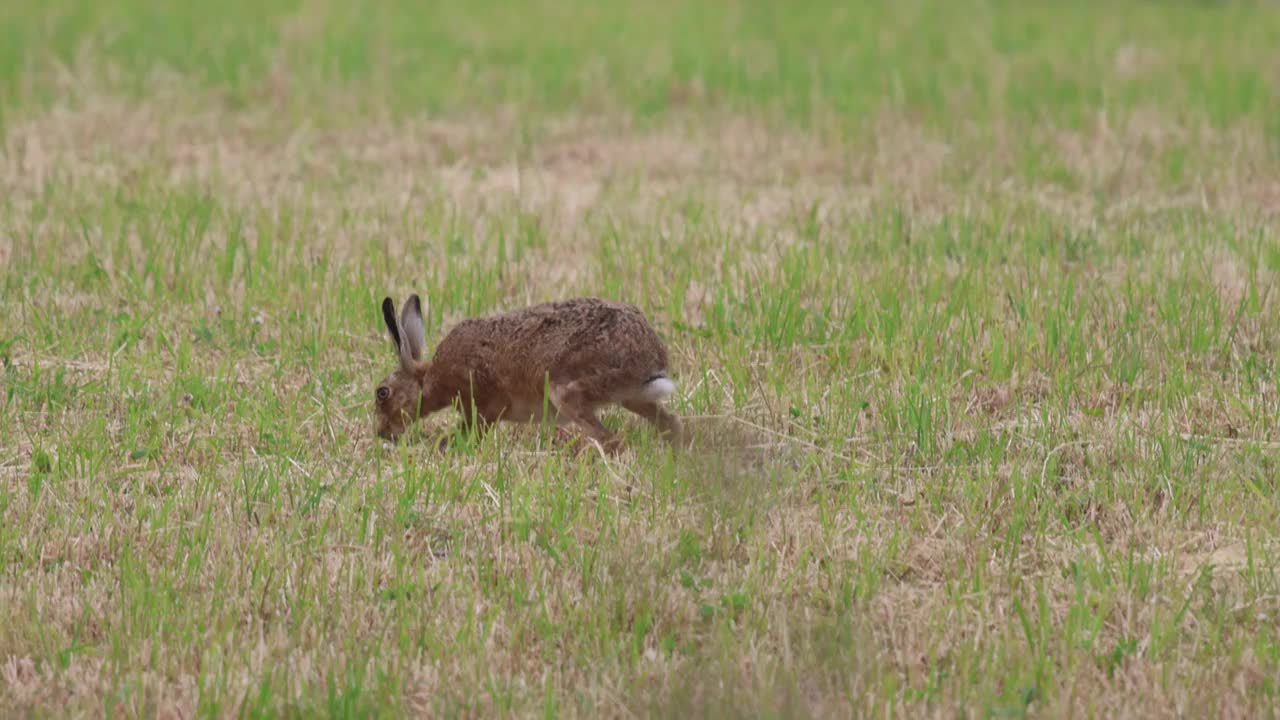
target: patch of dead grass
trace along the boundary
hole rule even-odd
[[[312,205],[353,211],[413,208],[438,196],[463,209],[509,200],[528,208],[560,208],[562,221],[556,232],[573,231],[588,210],[603,207],[635,214],[653,210],[655,200],[699,189],[699,195],[738,222],[769,227],[799,206],[856,213],[884,200],[909,207],[921,219],[973,201],[973,190],[1025,199],[1082,222],[1094,217],[1099,189],[1107,198],[1107,213],[1130,213],[1140,208],[1207,207],[1271,216],[1279,205],[1262,132],[1248,126],[1219,131],[1189,126],[1151,109],[1102,116],[1087,132],[1048,128],[1038,131],[1082,187],[1064,190],[1034,178],[1008,178],[994,173],[1011,166],[1012,157],[978,159],[963,147],[976,139],[959,134],[944,136],[894,114],[882,114],[861,141],[829,132],[803,132],[732,115],[639,128],[624,119],[566,117],[546,122],[531,134],[506,113],[470,118],[374,118],[340,127],[316,128],[304,119],[284,122],[265,107],[227,115],[184,96],[160,93],[142,101],[84,92],[74,104],[59,105],[9,122],[0,149],[0,190],[22,207],[54,183],[65,192],[126,187],[144,177],[172,185],[204,188],[232,206]],[[1182,146],[1192,178],[1178,185],[1163,180],[1162,154]],[[635,179],[621,198],[608,191],[620,179]]]
[[[261,419],[240,414],[262,388],[296,400],[315,376],[304,370],[280,379],[278,357],[244,352],[227,378],[212,375],[226,358],[210,352],[192,371],[232,395],[200,416],[176,418],[155,455],[97,473],[75,462],[39,495],[27,489],[32,449],[26,440],[3,466],[9,517],[64,518],[14,542],[36,594],[0,587],[0,606],[39,614],[49,637],[97,640],[134,622],[119,582],[121,547],[183,601],[168,618],[187,630],[209,621],[208,634],[141,639],[128,653],[160,660],[130,680],[157,714],[194,712],[194,659],[238,702],[284,667],[279,694],[299,702],[322,691],[329,671],[372,680],[371,651],[398,674],[409,711],[496,714],[495,676],[510,682],[513,697],[589,697],[598,713],[747,714],[762,707],[800,714],[847,714],[873,701],[902,714],[966,707],[966,687],[992,697],[1021,690],[993,685],[1037,660],[1054,664],[1047,714],[1169,714],[1209,707],[1211,689],[1226,695],[1228,712],[1248,707],[1266,663],[1253,656],[1199,666],[1190,654],[1143,648],[1107,671],[1105,657],[1128,639],[1188,631],[1179,642],[1213,655],[1191,620],[1165,626],[1187,586],[1212,563],[1215,599],[1246,605],[1239,526],[1186,537],[1204,524],[1174,502],[1168,479],[1139,477],[1177,432],[1221,435],[1274,414],[1274,388],[1235,408],[1207,395],[1191,397],[1171,416],[1132,404],[1133,388],[1102,378],[1061,399],[1031,359],[1007,382],[957,384],[928,401],[952,411],[931,435],[940,448],[928,455],[869,408],[828,438],[808,432],[761,386],[736,407],[727,374],[704,342],[682,337],[674,350],[688,368],[705,368],[719,414],[687,418],[695,448],[670,469],[636,452],[619,460],[575,462],[541,448],[531,433],[505,429],[473,456],[448,456],[417,446],[378,469],[364,417],[347,407],[296,424],[300,442],[279,452],[261,447]],[[437,202],[449,205],[481,236],[484,223],[519,210],[537,212],[547,238],[503,297],[532,297],[593,279],[602,217],[670,230],[685,222],[673,208],[681,197],[694,197],[745,244],[743,268],[774,268],[782,249],[803,243],[794,218],[813,206],[820,225],[879,206],[901,206],[918,225],[977,196],[1031,201],[1081,223],[1097,223],[1090,189],[1046,190],[1038,177],[1005,184],[994,173],[955,181],[955,165],[969,161],[962,140],[886,114],[869,140],[776,128],[736,116],[640,128],[618,119],[563,117],[522,140],[512,118],[372,120],[342,128],[291,127],[268,112],[179,111],[189,99],[88,97],[6,126],[0,184],[16,211],[7,222],[46,238],[33,208],[51,182],[73,196],[134,189],[136,183],[199,187],[232,209],[310,208],[316,229],[340,228],[356,246],[384,236],[394,258],[409,250],[390,217]],[[1112,206],[1184,206],[1188,198],[1151,179],[1158,150],[1182,142],[1239,157],[1259,140],[1249,128],[1201,138],[1179,125],[1134,111],[1121,130],[1103,123],[1090,134],[1045,130],[1072,171],[1120,197]],[[91,712],[122,679],[102,658],[73,653],[66,667],[36,664],[30,626],[0,636],[23,651],[0,660],[0,705],[26,710],[74,702]],[[743,357],[749,376],[792,362],[798,384],[867,382],[899,397],[910,380],[894,366],[853,380],[822,358],[762,347]],[[1110,549],[1175,571],[1144,596],[1112,584],[1082,607],[1072,564],[1123,572],[1084,527]],[[1042,589],[1049,636],[1079,611],[1103,613],[1093,646],[1025,647],[1018,613],[1034,609]],[[76,398],[69,409],[44,408],[43,428],[64,441],[92,431],[115,442],[128,419],[119,403],[88,409]],[[1231,212],[1270,213],[1261,165],[1214,165]],[[68,371],[73,382],[109,381],[114,359],[65,358],[45,350],[14,357],[14,381],[29,379],[34,366]],[[696,326],[722,282],[741,296],[753,290],[748,277],[722,278],[709,250],[702,275],[685,292],[687,319]],[[174,538],[208,518],[218,534],[194,579],[175,577]],[[1237,305],[1249,286],[1242,260],[1224,249],[1209,277],[1225,306]],[[950,460],[945,451],[986,432],[1004,447],[994,467]],[[926,272],[956,279],[966,268],[959,258],[937,269],[893,261],[871,272],[902,273],[904,296]],[[381,331],[373,329],[321,364],[373,377],[361,343]],[[1084,276],[1106,287],[1169,270],[1119,263]],[[43,301],[66,315],[93,310],[103,298],[65,287]],[[412,473],[430,471],[434,501],[396,504]],[[580,483],[589,511],[552,508],[558,483]],[[273,503],[249,498],[248,478],[269,478],[284,488]],[[1236,459],[1229,444],[1215,441],[1202,463],[1211,469]],[[1131,504],[1098,502],[1099,484],[1122,485]],[[190,311],[167,309],[159,321],[177,338]],[[157,388],[174,382],[168,359],[150,369]],[[647,614],[654,624],[630,649],[622,642]],[[69,241],[68,253],[92,253],[101,237]],[[286,313],[259,315],[267,340]],[[1241,612],[1274,613],[1265,596]],[[359,223],[338,225],[344,212],[367,213]],[[989,482],[982,492],[965,488],[970,475]],[[150,527],[175,507],[184,519]],[[237,591],[212,600],[216,581]],[[1150,433],[1123,445],[1127,428]],[[553,512],[579,512],[557,526]],[[287,69],[272,81],[287,93]],[[1232,511],[1208,502],[1211,518]]]

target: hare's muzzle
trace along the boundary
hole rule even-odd
[[[378,420],[375,432],[378,438],[385,441],[395,442],[403,432],[404,428],[396,428],[393,424],[382,419]]]

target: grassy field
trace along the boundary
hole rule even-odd
[[[211,3],[52,0],[0,5],[0,716],[17,716],[1024,716],[1275,717],[1280,703],[1280,238],[1280,9],[1273,3],[1160,2],[565,2],[260,0]],[[672,403],[696,436],[691,451],[672,453],[635,417],[608,415],[629,441],[620,458],[560,451],[534,428],[509,427],[441,454],[426,437],[456,422],[439,415],[390,452],[371,436],[374,383],[396,364],[377,303],[422,293],[430,344],[464,316],[583,293],[638,303],[670,344],[679,389]]]

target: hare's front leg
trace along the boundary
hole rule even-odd
[[[442,438],[439,445],[441,451],[447,450],[456,437],[473,433],[474,440],[478,442],[499,419],[489,408],[473,402],[470,398],[462,398],[455,405],[460,417],[460,421],[455,431]]]

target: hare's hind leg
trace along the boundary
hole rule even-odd
[[[676,446],[683,442],[683,429],[679,419],[663,407],[663,403],[675,392],[675,384],[663,371],[652,376],[628,397],[622,398],[621,403],[626,409],[644,418],[655,425],[664,439]]]
[[[683,434],[682,424],[679,419],[656,402],[638,398],[622,401],[623,408],[647,420],[655,425],[663,439],[674,445],[681,445]]]
[[[598,401],[590,396],[580,380],[563,384],[554,382],[550,386],[550,399],[558,414],[565,419],[579,426],[588,437],[599,442],[604,449],[611,454],[615,454],[621,450],[621,440],[605,427],[597,415]]]

